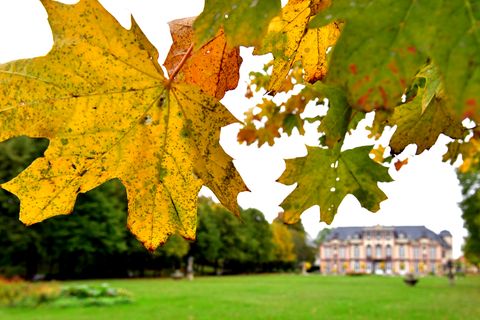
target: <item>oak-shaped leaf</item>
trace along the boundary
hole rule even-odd
[[[350,105],[368,111],[375,109],[391,109],[395,107],[421,67],[430,59],[438,66],[449,102],[449,108],[456,110],[457,115],[478,119],[480,103],[480,48],[479,44],[480,32],[480,7],[476,1],[466,0],[437,1],[357,0],[335,0],[329,8],[320,12],[311,22],[310,27],[321,27],[339,19],[346,21],[341,36],[334,47],[328,77],[328,81],[347,87]]]
[[[223,29],[219,30],[216,36],[199,48],[190,52],[193,41],[193,29],[192,24],[196,18],[185,18],[172,21],[169,24],[173,40],[173,43],[164,64],[170,77],[177,71],[179,72],[175,75],[175,81],[197,85],[205,92],[219,99],[223,98],[226,91],[236,89],[239,79],[239,71],[242,60],[240,56],[240,51],[238,47],[231,47],[227,43]],[[181,69],[177,70],[178,65],[181,65]],[[182,59],[186,59],[183,64]]]
[[[254,46],[259,44],[265,33],[271,19],[276,16],[281,8],[281,0],[206,0],[203,12],[198,17],[194,23],[195,35],[195,41],[197,48],[202,46],[216,36],[216,35],[222,27],[225,32],[228,44],[232,46]]]
[[[340,34],[341,24],[338,22],[333,22],[321,28],[311,29],[308,28],[309,23],[315,14],[324,6],[326,1],[322,0],[290,0],[282,10],[280,14],[271,21],[266,35],[261,46],[256,49],[255,54],[261,54],[272,53],[274,57],[272,74],[270,79],[270,83],[266,86],[266,90],[273,93],[283,91],[288,91],[289,85],[286,79],[290,71],[295,64],[300,62],[304,70],[304,81],[312,83],[323,78],[327,72],[327,50],[334,45]]]
[[[280,206],[284,209],[283,218],[286,223],[294,223],[298,221],[302,212],[315,205],[320,205],[320,215],[321,221],[331,224],[339,206],[347,194],[353,194],[363,207],[373,212],[379,211],[379,203],[387,198],[383,191],[378,187],[377,182],[388,182],[392,181],[387,168],[373,161],[369,156],[372,146],[364,146],[340,152],[338,148],[330,149],[325,149],[313,147],[308,147],[308,156],[286,161],[287,166],[284,173],[280,178],[278,182],[289,185],[297,183],[297,187],[283,202]]]
[[[228,209],[238,213],[236,194],[246,189],[230,158],[221,148],[219,142],[220,128],[237,120],[213,97],[206,94],[194,85],[172,82],[165,78],[157,61],[158,53],[132,18],[132,30],[126,30],[95,0],[80,0],[76,5],[66,5],[50,0],[41,0],[47,11],[54,38],[54,45],[48,55],[32,59],[15,61],[0,66],[0,141],[21,135],[48,138],[50,143],[46,153],[15,178],[0,186],[20,197],[20,220],[29,225],[59,214],[68,214],[72,211],[77,195],[88,191],[111,179],[118,178],[125,186],[128,198],[128,227],[146,247],[152,250],[166,241],[170,235],[176,233],[191,239],[195,237],[197,196],[202,184],[209,186]]]

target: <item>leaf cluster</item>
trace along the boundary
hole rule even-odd
[[[442,134],[453,139],[444,160],[453,162],[461,155],[464,161],[463,171],[477,163],[480,78],[480,5],[475,1],[452,0],[447,2],[379,0],[291,0],[282,8],[279,0],[234,1],[206,0],[204,10],[199,17],[174,21],[170,25],[174,42],[165,64],[169,76],[164,74],[158,62],[158,53],[132,18],[132,29],[126,30],[95,0],[81,0],[77,5],[64,5],[51,0],[41,0],[47,11],[55,42],[48,56],[11,62],[0,66],[0,141],[21,135],[49,140],[49,148],[25,170],[0,187],[16,194],[21,200],[20,219],[29,225],[56,215],[71,213],[76,197],[112,179],[120,179],[128,194],[129,229],[152,251],[174,233],[189,239],[195,238],[197,193],[202,185],[208,186],[227,209],[239,215],[236,196],[246,188],[231,159],[219,145],[220,128],[237,121],[218,101],[227,91],[236,88],[241,60],[238,46],[253,46],[255,54],[271,53],[274,59],[263,71],[253,73],[248,97],[258,90],[272,96],[286,93],[290,98],[280,104],[268,96],[248,114],[237,139],[242,142],[272,145],[283,134],[304,133],[305,122],[315,123],[320,137],[317,145],[309,147],[306,158],[287,160],[287,170],[278,181],[298,186],[283,203],[285,221],[295,224],[303,211],[314,205],[320,205],[321,220],[331,223],[344,196],[352,193],[366,209],[377,212],[386,196],[377,183],[392,181],[386,169],[391,157],[397,157],[396,169],[408,162],[398,158],[408,145],[416,144],[418,154],[429,149]],[[391,127],[396,130],[387,146],[362,146],[348,150],[344,146],[345,137],[370,113],[375,113],[370,136],[378,138]],[[302,115],[308,106],[327,111],[312,120]]]
[[[238,141],[273,145],[276,138],[294,133],[304,134],[307,121],[315,124],[320,137],[317,145],[308,147],[308,156],[287,161],[287,169],[278,182],[286,184],[296,184],[296,188],[282,204],[285,222],[297,222],[302,212],[314,205],[320,205],[321,220],[331,223],[342,200],[349,194],[353,194],[364,208],[376,212],[386,196],[377,183],[391,181],[387,169],[393,157],[397,171],[409,161],[401,155],[407,146],[414,144],[418,155],[432,147],[441,134],[453,139],[443,160],[455,162],[461,154],[464,161],[462,171],[478,161],[478,137],[476,130],[479,97],[480,73],[480,57],[478,47],[480,8],[475,2],[452,1],[445,5],[412,1],[300,1],[290,0],[277,17],[271,21],[267,34],[257,53],[272,52],[274,59],[260,72],[251,73],[251,90],[268,94],[259,105],[247,112],[245,124],[238,134]],[[369,127],[371,139],[379,139],[386,132],[396,130],[385,147],[372,140],[372,146],[362,146],[348,150],[343,145],[346,135],[352,132],[369,113],[375,114]],[[319,116],[310,119],[303,115],[307,106],[318,111]],[[291,95],[286,102],[277,103],[275,95],[279,93]],[[448,16],[454,12],[456,27],[451,27]],[[465,120],[474,123],[467,126]]]

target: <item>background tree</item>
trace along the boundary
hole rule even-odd
[[[461,170],[457,170],[457,174],[462,188],[462,193],[464,198],[460,204],[462,211],[462,216],[464,220],[466,229],[468,230],[468,235],[465,240],[465,243],[463,248],[465,256],[470,262],[479,266],[480,264],[480,164],[477,164],[467,172],[462,172]]]
[[[160,254],[164,256],[166,260],[170,261],[174,269],[177,269],[181,267],[185,257],[188,253],[190,248],[190,243],[179,235],[173,235],[166,244],[158,249],[157,250]]]
[[[30,277],[37,273],[37,259],[44,251],[41,241],[41,237],[36,230],[27,227],[18,221],[18,212],[19,204],[18,199],[0,188],[0,246],[2,253],[0,256],[0,274],[11,275],[15,274]],[[7,181],[27,167],[35,158],[41,155],[48,145],[48,140],[31,139],[24,137],[19,138],[9,140],[0,144],[0,183]]]
[[[314,242],[317,246],[317,247],[321,245],[326,239],[331,232],[331,229],[329,228],[323,228],[323,229],[319,231],[315,239],[314,238]]]
[[[47,261],[42,261],[48,263],[46,274],[55,274],[57,278],[86,277],[117,277],[126,275],[123,255],[127,253],[127,238],[131,237],[126,229],[125,192],[123,186],[117,181],[111,181],[92,191],[80,196],[74,209],[72,217],[61,216],[50,219],[46,224],[37,224],[31,227],[42,235],[41,240]]]
[[[191,254],[195,259],[195,264],[202,266],[212,266],[217,270],[221,259],[222,241],[220,228],[217,217],[215,215],[215,211],[218,211],[216,204],[209,198],[201,197],[199,199],[198,221],[197,230],[197,238],[191,247]]]
[[[199,203],[199,219],[197,235],[197,239],[192,245],[192,254],[196,259],[196,264],[212,266],[216,273],[222,273],[224,268],[226,272],[252,272],[264,270],[272,259],[273,242],[269,224],[261,212],[255,209],[241,210],[241,214],[240,219],[231,215],[228,211],[218,204],[214,203],[210,199],[200,198]]]
[[[288,228],[284,223],[277,219],[276,219],[271,223],[271,228],[273,236],[273,240],[274,246],[273,251],[274,261],[284,268],[293,268],[297,257],[295,253],[295,245],[293,239],[292,234]]]
[[[287,225],[287,227],[292,236],[292,238],[294,245],[294,250],[296,258],[299,263],[304,262],[308,262],[312,263],[314,261],[316,249],[314,245],[309,241],[309,237],[305,230],[301,221],[295,222],[297,223]]]

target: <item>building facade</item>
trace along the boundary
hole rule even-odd
[[[443,231],[437,234],[423,226],[397,226],[393,227],[383,226],[375,226],[373,227],[341,227],[332,229],[329,235],[319,248],[320,267],[323,274],[331,274],[360,273],[385,274],[402,274],[409,273],[426,274],[430,273],[443,275],[445,263],[452,258],[452,237],[449,231]]]

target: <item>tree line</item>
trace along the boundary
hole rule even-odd
[[[308,243],[307,235],[301,223],[287,226],[277,219],[269,225],[262,213],[255,209],[241,210],[241,217],[237,218],[211,199],[203,197],[199,198],[197,236],[196,241],[190,242],[178,236],[172,236],[166,244],[153,252],[148,252],[131,234],[126,228],[127,208],[125,190],[119,181],[113,180],[78,198],[73,213],[68,216],[59,216],[29,227],[24,226],[18,219],[18,199],[4,190],[0,190],[0,269],[0,275],[9,276],[17,275],[29,279],[40,277],[60,279],[168,275],[174,270],[185,268],[187,257],[193,257],[196,273],[210,274],[268,272],[295,270],[301,262],[314,262],[315,249]],[[0,144],[0,183],[7,181],[20,172],[44,152],[49,140],[19,137]]]
[[[480,163],[476,161],[467,172],[457,168],[457,174],[461,187],[463,198],[460,204],[460,208],[462,209],[462,217],[464,220],[464,226],[468,232],[463,249],[464,255],[468,262],[480,268]]]

